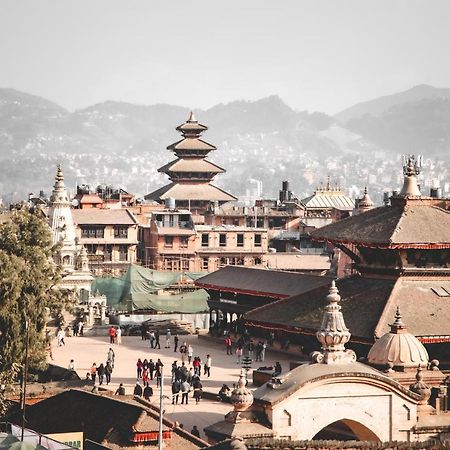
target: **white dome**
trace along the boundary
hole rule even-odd
[[[402,318],[398,307],[394,323],[391,326],[391,331],[383,336],[374,343],[368,355],[368,363],[373,365],[382,366],[390,365],[394,368],[400,369],[415,368],[419,366],[426,367],[429,361],[429,357],[427,351],[421,342],[413,335],[407,332],[406,328],[401,319]]]

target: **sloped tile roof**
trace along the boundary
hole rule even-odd
[[[172,198],[176,200],[187,200],[220,201],[233,201],[237,199],[230,194],[211,184],[207,183],[171,183],[145,196],[145,199],[156,200],[163,200],[167,198]]]
[[[199,159],[187,158],[185,159],[180,159],[174,160],[165,165],[158,169],[159,172],[165,172],[169,171],[176,172],[203,172],[222,173],[226,171],[217,165],[205,159]]]
[[[74,223],[78,225],[133,225],[138,223],[132,214],[126,209],[104,209],[91,208],[87,209],[73,209],[72,212]]]

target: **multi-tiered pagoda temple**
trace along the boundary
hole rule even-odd
[[[186,122],[175,129],[182,133],[183,139],[167,147],[167,149],[174,152],[177,158],[157,170],[168,175],[171,183],[145,196],[145,199],[163,203],[168,199],[174,199],[176,208],[186,208],[198,213],[206,210],[213,203],[222,204],[237,198],[210,183],[217,174],[225,172],[225,170],[206,159],[210,151],[217,150],[215,146],[201,139],[201,134],[209,128],[199,123],[192,112]]]

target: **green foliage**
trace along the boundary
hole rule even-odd
[[[49,311],[57,311],[70,305],[71,299],[66,292],[54,288],[60,277],[59,268],[52,262],[51,257],[53,250],[50,230],[42,218],[39,211],[33,213],[24,210],[15,212],[10,221],[0,225],[0,372],[11,370],[15,364],[22,364],[25,356],[26,333],[25,322],[29,322],[29,363],[31,368],[44,368],[46,358],[46,340],[45,327]]]

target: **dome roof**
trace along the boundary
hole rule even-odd
[[[407,329],[402,320],[399,308],[397,310],[394,323],[391,326],[390,332],[384,335],[374,343],[368,355],[368,364],[388,366],[402,370],[409,368],[416,368],[419,366],[426,366],[429,361],[429,357],[427,351],[421,342],[413,335],[407,332]]]

